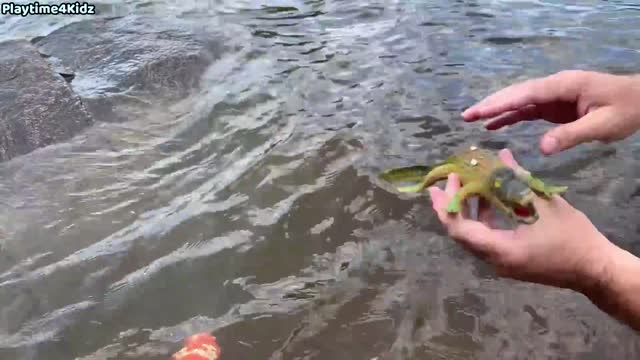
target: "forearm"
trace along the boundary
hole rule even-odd
[[[640,332],[640,259],[627,251],[612,244],[607,251],[602,252],[600,261],[594,262],[594,268],[589,280],[578,290],[586,296],[597,306],[608,314]]]

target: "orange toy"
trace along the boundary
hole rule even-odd
[[[171,356],[176,360],[220,360],[221,351],[220,347],[217,343],[215,337],[210,334],[205,332],[192,335],[185,340],[184,347]]]

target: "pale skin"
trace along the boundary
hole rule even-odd
[[[452,238],[472,253],[494,265],[498,275],[519,280],[575,290],[585,295],[598,307],[636,330],[640,330],[640,259],[609,241],[582,212],[575,208],[559,195],[554,195],[550,202],[536,197],[535,204],[541,218],[533,225],[520,225],[513,230],[493,229],[489,210],[483,204],[477,221],[470,219],[464,211],[458,214],[447,213],[446,207],[461,185],[456,174],[450,174],[444,190],[434,186],[429,189],[434,210]],[[640,76],[621,76],[585,71],[564,71],[547,77],[530,80],[510,86],[495,93],[463,112],[464,121],[488,120],[484,125],[491,130],[523,121],[541,119],[560,124],[543,135],[539,147],[544,154],[552,154],[589,141],[609,142],[626,138],[640,128]],[[509,150],[504,149],[498,154],[504,162],[515,169],[519,166]]]

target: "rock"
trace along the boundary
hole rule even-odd
[[[68,69],[64,74],[73,74],[72,87],[83,99],[93,115],[103,121],[114,121],[117,116],[113,111],[114,103],[125,97],[143,99],[143,102],[183,98],[199,86],[199,82],[206,69],[224,50],[224,42],[219,34],[196,30],[178,19],[167,19],[149,16],[129,16],[117,18],[85,20],[67,25],[44,37],[32,40],[40,52],[58,66]]]
[[[0,43],[0,161],[6,161],[16,156],[28,153],[38,148],[69,139],[83,129],[92,124],[92,119],[79,97],[72,90],[64,78],[52,71],[50,65],[29,42],[20,40]]]
[[[49,61],[52,68],[54,72],[58,73],[60,75],[69,83],[75,78],[75,73],[70,69],[62,64],[60,60],[56,58],[50,58]]]

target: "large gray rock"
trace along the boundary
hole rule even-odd
[[[52,71],[50,65],[28,41],[9,41],[0,43],[0,161],[4,161],[54,143],[67,140],[93,122],[79,97],[75,94],[62,76]]]
[[[114,114],[113,107],[129,99],[142,99],[146,102],[163,99],[176,99],[184,97],[199,86],[199,82],[206,68],[223,53],[225,42],[220,34],[199,29],[180,20],[146,16],[129,16],[121,18],[94,19],[73,23],[33,41],[41,53],[59,67],[65,68],[74,90],[80,95],[94,117],[103,121],[117,121],[121,115]]]

